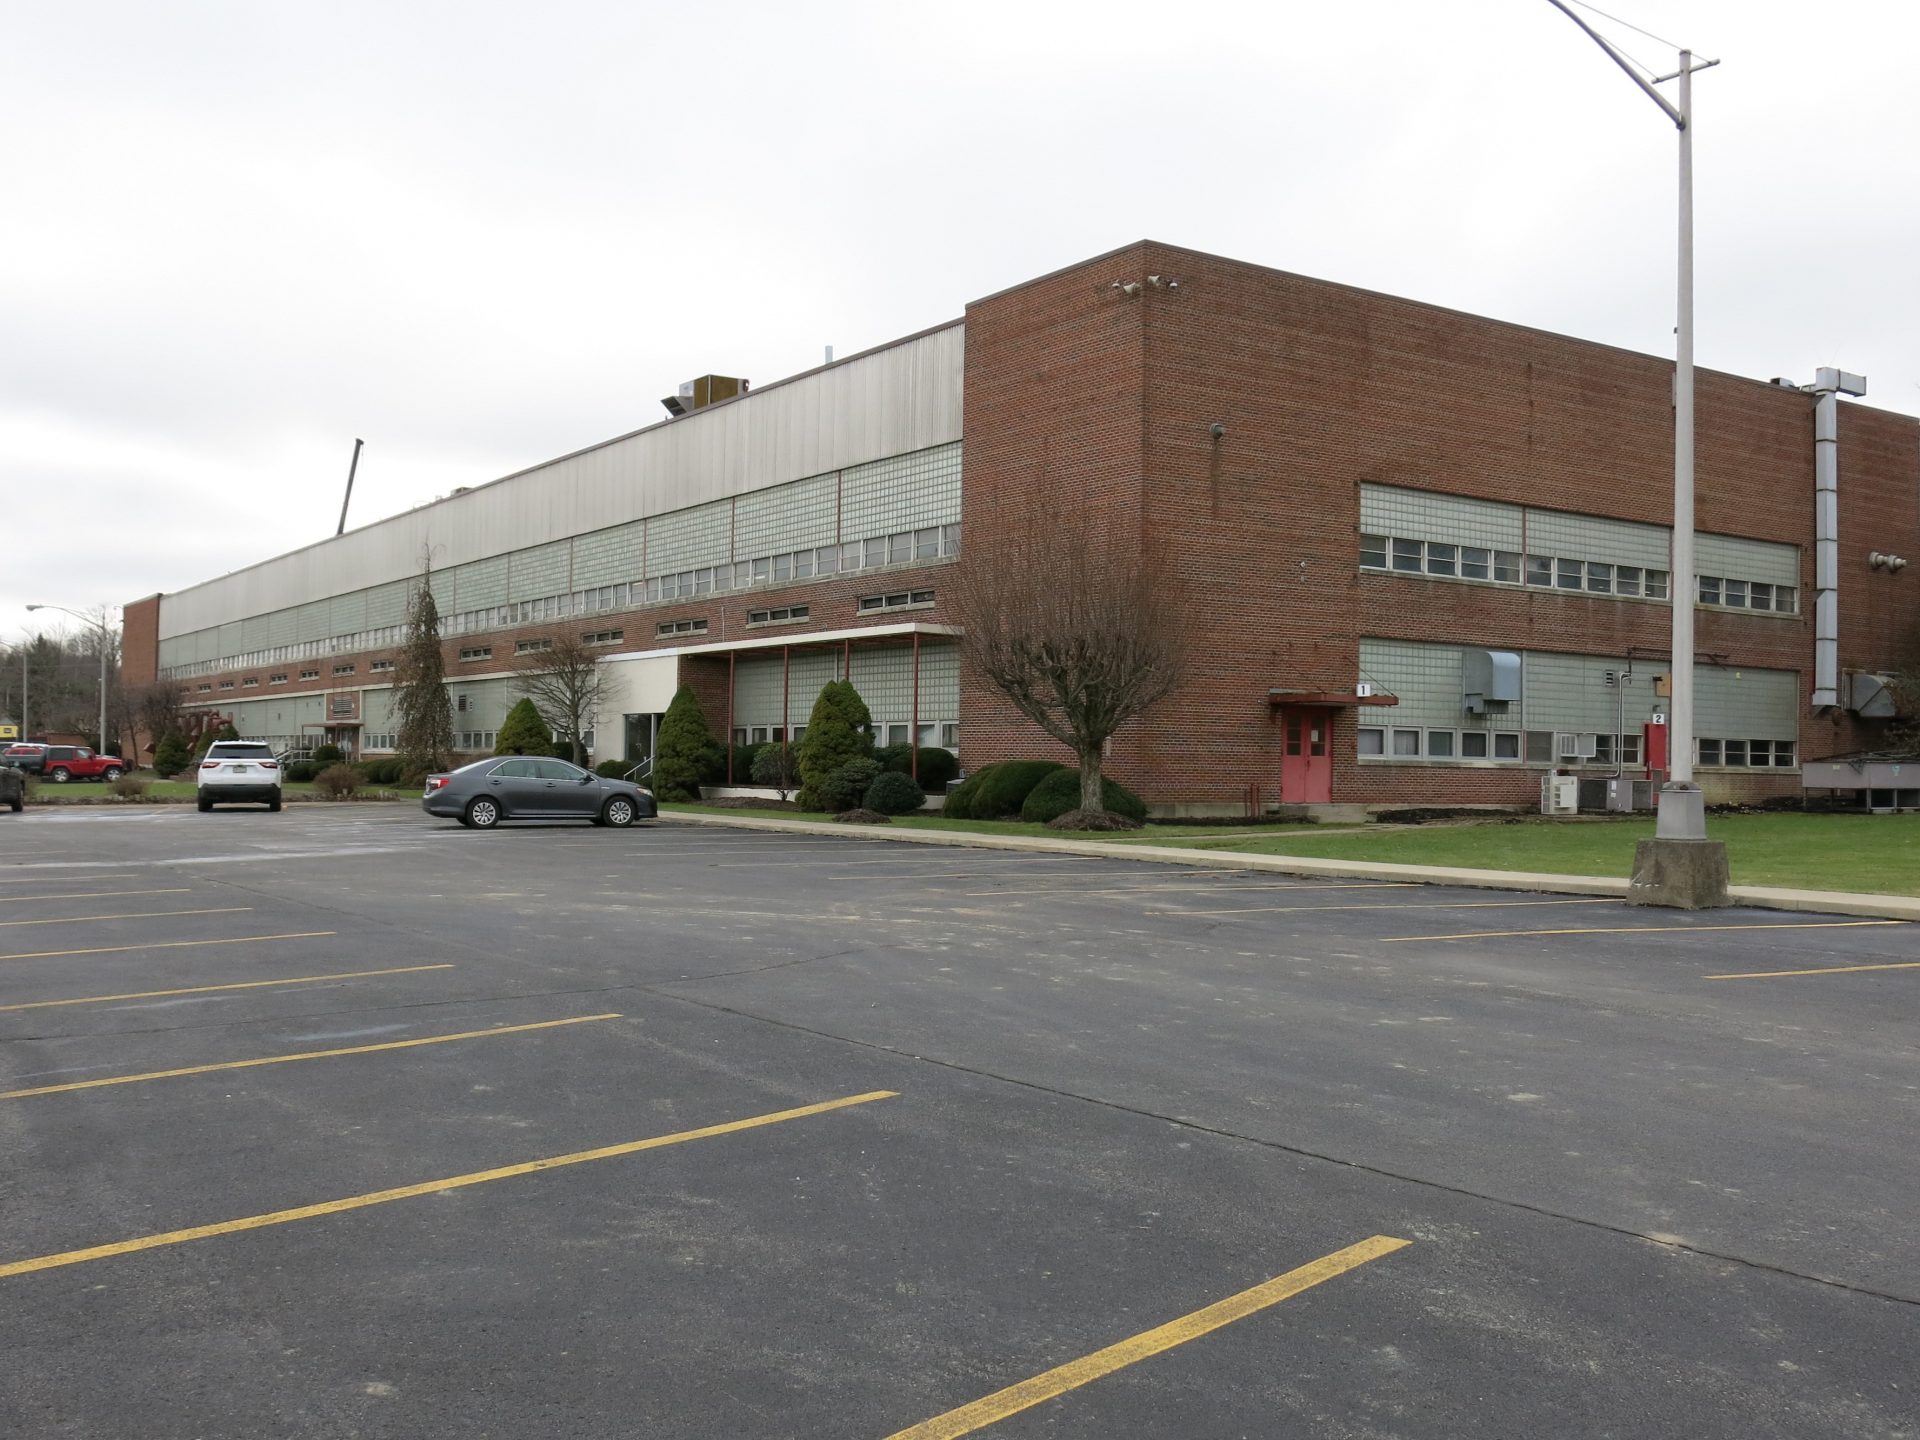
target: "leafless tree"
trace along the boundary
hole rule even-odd
[[[1170,694],[1179,682],[1182,655],[1176,598],[1168,569],[1134,537],[1109,531],[1091,522],[1044,515],[1017,527],[1017,533],[968,556],[956,606],[965,658],[1032,723],[1076,752],[1081,772],[1081,810],[1104,816],[1102,789],[1103,749],[1114,732]]]
[[[137,736],[144,735],[155,744],[168,733],[184,733],[186,728],[184,710],[178,682],[162,680],[124,692],[128,726]]]
[[[571,745],[575,763],[586,763],[585,733],[595,724],[595,716],[606,699],[608,676],[596,651],[574,634],[567,633],[553,639],[549,648],[520,657],[514,682],[515,690],[531,699],[557,738]]]

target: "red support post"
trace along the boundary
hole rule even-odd
[[[734,782],[733,768],[734,746],[732,738],[734,731],[735,681],[735,669],[736,653],[731,651],[728,654],[729,666],[727,708],[726,743],[728,785],[732,786]]]
[[[791,738],[790,707],[790,646],[783,645],[783,697],[782,724],[783,738],[782,742],[783,772],[786,770]]]
[[[910,775],[917,782],[917,765],[919,725],[920,663],[920,633],[916,628],[912,637],[912,693],[910,727]]]

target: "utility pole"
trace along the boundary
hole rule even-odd
[[[341,511],[335,536],[343,534],[360,452],[364,442],[356,437]]]
[[[1695,498],[1694,471],[1694,245],[1691,74],[1718,64],[1718,60],[1698,60],[1690,50],[1680,49],[1678,68],[1668,75],[1648,78],[1561,0],[1548,0],[1602,49],[1666,115],[1679,132],[1676,357],[1674,376],[1674,489],[1669,588],[1671,611],[1670,701],[1668,711],[1668,775],[1659,792],[1655,838],[1638,845],[1629,897],[1633,903],[1702,908],[1727,904],[1728,869],[1724,844],[1707,840],[1703,794],[1693,777],[1694,718]],[[1678,79],[1678,104],[1668,101],[1655,86]]]
[[[98,727],[96,741],[98,752],[104,754],[107,750],[107,663],[111,631],[104,621],[60,605],[28,604],[25,609],[31,611],[52,608],[77,618],[94,629],[99,652],[99,666]],[[25,670],[23,658],[23,689],[24,693]]]

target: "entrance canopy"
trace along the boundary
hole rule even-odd
[[[1398,697],[1390,694],[1326,691],[1315,691],[1274,688],[1268,691],[1269,706],[1310,706],[1334,708],[1351,707],[1397,707]]]

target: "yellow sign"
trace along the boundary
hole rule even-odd
[[[19,737],[19,730],[17,725],[7,724],[0,724],[0,741],[17,741]]]

